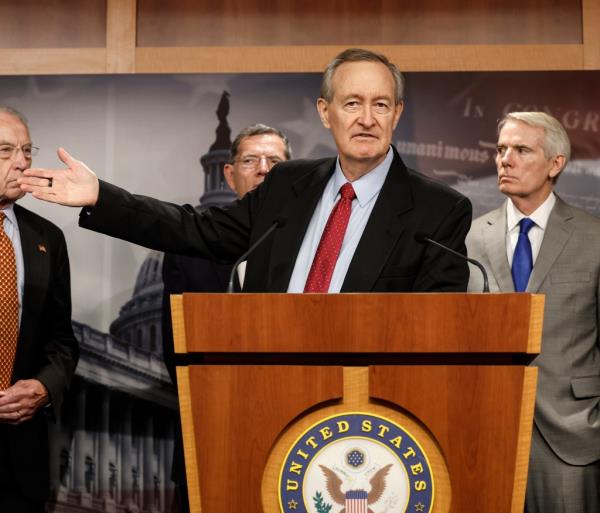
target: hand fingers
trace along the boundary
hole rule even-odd
[[[58,156],[61,161],[66,164],[69,168],[73,168],[74,166],[78,164],[78,161],[69,154],[64,148],[60,147],[57,151]]]
[[[31,417],[37,409],[36,398],[32,393],[26,390],[13,389],[13,392],[0,399],[0,419],[16,420],[27,417]]]
[[[23,177],[21,177],[17,180],[19,183],[23,183],[20,180],[24,179],[24,177],[32,177],[43,178],[48,179],[53,177],[62,170],[56,170],[41,168],[30,168],[23,171]]]
[[[51,196],[55,196],[55,193],[53,193],[54,187],[48,187],[48,185],[31,185],[28,183],[23,183],[19,186],[21,190],[27,193],[31,193],[34,196],[39,193],[45,193]],[[46,180],[46,184],[48,183]]]
[[[21,410],[16,410],[9,413],[4,413],[0,414],[0,423],[19,424],[23,422],[32,418],[34,414],[29,410],[23,409]]]
[[[23,177],[18,180],[19,185],[25,185],[37,187],[44,187],[48,188],[52,187],[53,183],[53,178],[51,177],[46,178],[42,178],[35,176],[29,176],[27,177]]]
[[[36,198],[42,200],[49,202],[56,203],[65,204],[60,202],[63,201],[54,193],[50,193],[42,192],[38,190],[31,190],[33,191],[28,191],[26,192],[31,192],[31,195]]]
[[[6,402],[0,406],[0,417],[8,416],[11,418],[15,416],[14,414],[25,407],[17,400],[10,400],[10,402]]]

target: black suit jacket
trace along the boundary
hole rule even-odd
[[[33,419],[16,426],[0,424],[0,435],[3,440],[0,465],[6,464],[11,468],[17,483],[26,495],[41,501],[47,496],[49,488],[49,470],[47,418],[58,415],[64,395],[71,381],[79,355],[79,347],[72,330],[69,262],[65,240],[61,230],[48,221],[16,204],[14,210],[17,219],[23,255],[25,276],[21,320],[12,378],[12,383],[22,379],[36,379],[43,383],[50,394],[50,407],[39,410]]]
[[[167,253],[164,257],[162,270],[163,282],[162,325],[163,358],[173,384],[176,385],[175,361],[170,303],[170,295],[188,292],[222,292],[226,291],[232,265],[220,264],[204,258],[199,258]],[[171,475],[172,480],[179,485],[179,494],[184,495],[180,500],[187,502],[186,475],[180,422],[176,426],[176,432]]]
[[[151,248],[176,253],[202,256],[231,264],[278,219],[285,223],[248,258],[244,292],[282,292],[286,291],[305,232],[326,184],[334,169],[335,158],[314,161],[298,160],[278,164],[259,187],[231,205],[199,213],[191,206],[180,206],[133,194],[101,181],[99,197],[95,208],[83,210],[79,220],[81,226]],[[464,240],[471,223],[471,205],[468,199],[448,187],[405,167],[395,150],[394,160],[352,260],[342,287],[342,292],[466,291],[469,271],[465,262],[432,246],[417,244],[414,239],[415,232],[422,232],[466,255]]]
[[[170,294],[181,294],[185,292],[226,292],[232,265],[218,263],[207,259],[167,253],[164,255],[162,271],[163,283],[162,324],[163,351],[164,361],[172,381],[175,385],[176,383],[170,299]]]

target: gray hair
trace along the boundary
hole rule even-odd
[[[29,130],[28,122],[27,119],[22,113],[15,109],[9,106],[4,105],[0,105],[0,113],[2,113],[10,115],[20,120],[23,124]]]
[[[288,139],[283,132],[277,129],[261,123],[257,123],[249,126],[240,131],[234,140],[231,146],[229,163],[233,164],[238,157],[239,147],[244,138],[260,135],[267,135],[271,134],[280,137],[284,144],[284,153],[286,160],[292,159],[292,150]]]
[[[358,48],[350,48],[337,55],[327,66],[323,74],[320,96],[328,102],[332,101],[334,93],[332,83],[333,76],[338,67],[347,62],[378,62],[386,66],[392,74],[395,89],[394,94],[395,105],[397,105],[403,100],[405,84],[404,77],[397,67],[384,55],[367,50]]]
[[[511,120],[521,122],[535,128],[540,128],[544,130],[544,137],[542,145],[546,159],[550,159],[558,155],[563,155],[565,158],[565,167],[571,156],[571,146],[569,138],[565,129],[561,123],[554,117],[544,112],[510,112],[498,123],[498,134],[507,122]]]

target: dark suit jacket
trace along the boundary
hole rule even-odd
[[[177,384],[176,377],[170,300],[170,294],[180,294],[184,292],[226,292],[231,269],[231,265],[220,264],[204,258],[199,258],[167,253],[164,257],[162,270],[163,280],[162,329],[163,351],[163,358],[173,384]],[[171,478],[180,486],[179,494],[187,493],[180,487],[185,485],[186,476],[182,442],[181,427],[178,421],[176,431]],[[182,498],[187,502],[187,497]]]
[[[335,158],[314,161],[298,160],[278,164],[259,187],[232,204],[221,208],[212,208],[200,214],[191,206],[179,206],[132,194],[102,181],[96,208],[83,210],[79,220],[81,226],[151,248],[176,253],[202,256],[231,264],[278,219],[285,223],[248,258],[244,292],[283,292],[287,289],[297,255],[308,225],[326,184],[334,169]],[[422,232],[460,252],[466,253],[464,242],[471,220],[471,205],[468,199],[457,192],[406,167],[396,152],[391,167],[350,265],[341,292],[465,291],[468,280],[468,268],[465,262],[434,247],[415,243],[415,232]]]
[[[226,292],[231,269],[231,265],[214,262],[205,258],[198,258],[168,253],[164,255],[162,271],[163,281],[162,327],[164,360],[173,384],[176,384],[170,300],[170,294],[181,294],[185,292]]]
[[[22,379],[37,379],[44,384],[50,395],[51,407],[39,410],[33,419],[16,426],[0,424],[0,435],[5,442],[0,464],[4,464],[4,457],[13,470],[16,481],[26,495],[41,501],[47,496],[49,487],[49,473],[47,417],[58,415],[64,394],[71,381],[79,355],[79,347],[72,331],[69,263],[65,239],[60,229],[45,219],[15,204],[14,210],[18,223],[24,262],[25,278],[21,321],[12,379],[12,383]]]

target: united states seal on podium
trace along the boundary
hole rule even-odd
[[[334,415],[320,420],[304,431],[291,446],[284,459],[280,470],[278,486],[280,512],[288,513],[431,513],[434,496],[434,483],[432,471],[426,454],[418,440],[406,429],[392,420],[372,413],[349,412]]]

